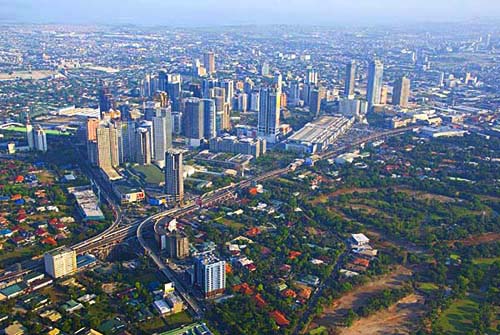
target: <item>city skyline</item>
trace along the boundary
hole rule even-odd
[[[89,24],[127,24],[173,26],[214,26],[255,24],[262,25],[274,24],[331,25],[341,24],[360,25],[404,23],[413,23],[425,21],[445,22],[483,18],[493,19],[500,17],[500,4],[484,0],[475,1],[465,0],[418,1],[414,0],[407,1],[403,4],[395,0],[385,0],[376,2],[364,0],[353,3],[336,0],[319,1],[283,0],[240,2],[205,0],[200,1],[188,0],[181,2],[171,0],[163,1],[153,0],[131,1],[125,3],[115,0],[109,0],[104,3],[96,0],[85,1],[79,0],[68,1],[56,0],[21,0],[7,1],[0,1],[1,14],[0,22],[45,23]]]

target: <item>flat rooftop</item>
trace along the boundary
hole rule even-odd
[[[302,128],[291,136],[289,140],[295,142],[322,143],[323,141],[334,133],[337,132],[349,122],[349,119],[339,116],[340,117],[332,116],[323,116],[313,122],[307,124]]]

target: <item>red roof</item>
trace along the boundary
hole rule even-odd
[[[45,230],[41,228],[40,228],[35,231],[35,235],[40,236],[44,236],[48,234],[49,233]]]
[[[42,241],[43,244],[47,244],[55,246],[57,245],[57,242],[52,237],[48,237],[43,240]]]
[[[361,258],[356,258],[353,262],[353,264],[358,265],[365,267],[368,267],[370,262],[368,260]]]
[[[291,323],[290,322],[280,311],[276,310],[274,311],[269,313],[270,317],[273,318],[277,325],[283,327],[287,326]]]
[[[260,234],[261,232],[259,228],[255,227],[252,228],[248,231],[247,231],[246,235],[250,237],[254,237]]]
[[[253,290],[247,283],[243,283],[243,284],[233,286],[233,290],[237,292],[241,293],[245,295],[253,295]]]
[[[291,271],[291,266],[287,264],[282,265],[279,269],[279,270],[283,272],[287,272]]]
[[[15,180],[16,183],[22,183],[24,181],[24,177],[20,175],[16,177]]]
[[[288,299],[288,297],[295,298],[297,296],[296,292],[290,289],[287,289],[285,290],[281,293],[283,297],[287,297]]]
[[[296,251],[290,251],[289,254],[289,259],[293,260],[294,259],[295,259],[302,254],[300,253],[302,252]]]
[[[253,299],[256,303],[259,308],[263,308],[267,306],[267,303],[263,298],[259,292],[258,294],[253,297]]]

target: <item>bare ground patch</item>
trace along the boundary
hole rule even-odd
[[[425,301],[423,296],[415,294],[411,294],[385,310],[380,311],[366,318],[362,318],[356,321],[351,327],[342,329],[338,334],[345,335],[387,335],[391,334],[408,335],[414,331],[418,319],[422,316],[425,309],[424,304]]]
[[[360,307],[373,295],[385,289],[396,288],[402,287],[410,278],[412,274],[411,270],[402,266],[396,266],[392,272],[386,275],[374,279],[366,284],[356,288],[352,291],[347,293],[340,298],[333,301],[332,305],[325,307],[323,313],[310,324],[309,329],[314,329],[318,327],[323,326],[330,330],[336,329],[337,327],[342,325],[343,320],[350,309],[356,309]]]

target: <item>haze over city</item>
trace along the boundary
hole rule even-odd
[[[0,335],[499,335],[500,331],[500,0],[0,0]]]
[[[376,1],[370,0],[347,1],[343,0],[259,0],[252,1],[212,0],[141,0],[135,1],[101,0],[3,0],[0,3],[0,20],[11,22],[37,23],[120,24],[194,26],[253,24],[309,24],[336,25],[342,24],[359,25],[423,22],[428,21],[452,21],[482,18],[494,19],[500,17],[500,5],[499,1],[483,0],[380,0]]]

